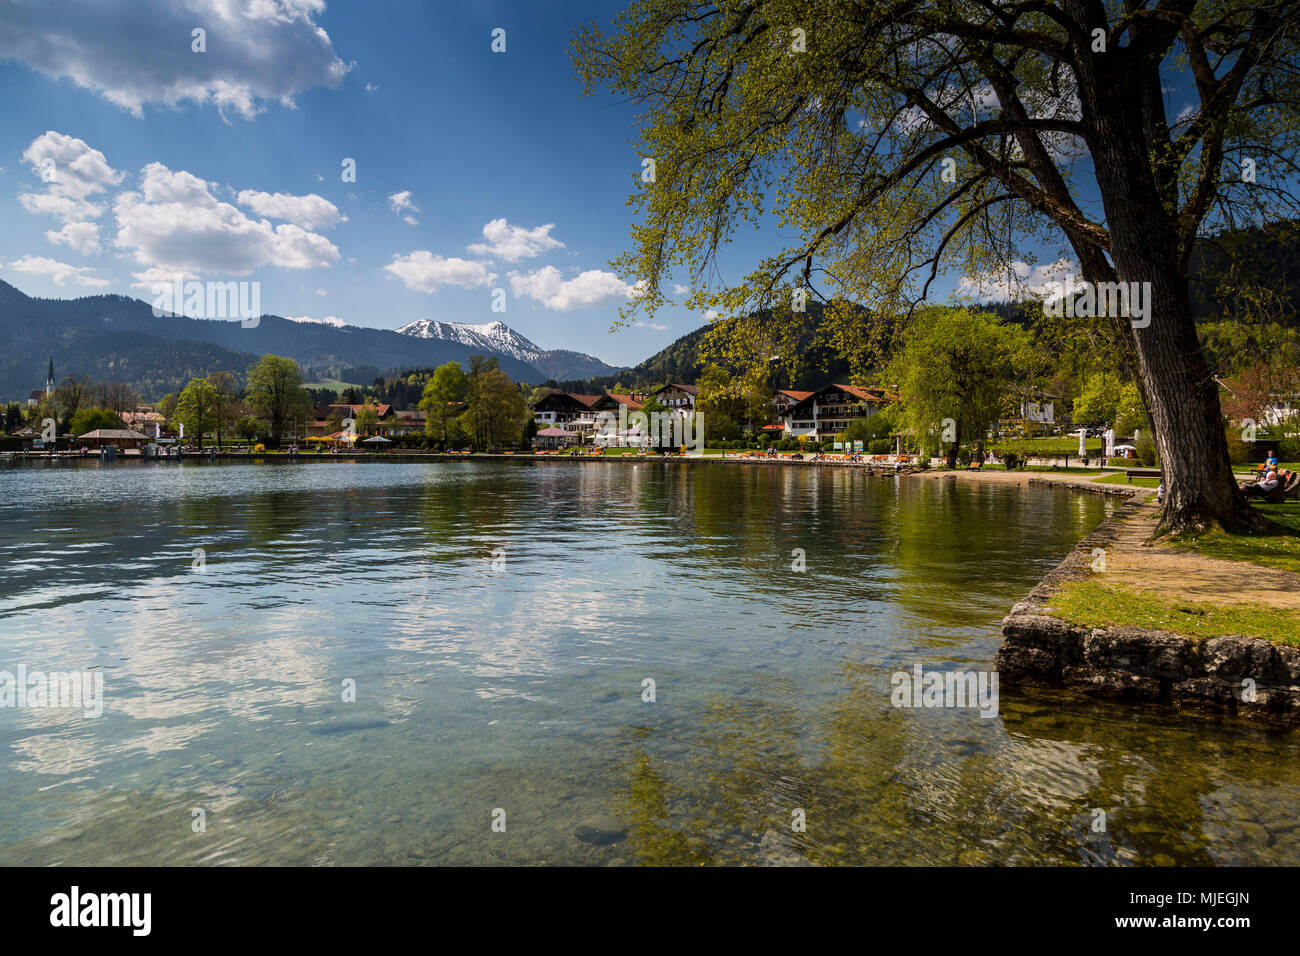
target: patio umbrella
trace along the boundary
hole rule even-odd
[[[361,443],[391,443],[391,440],[382,436],[374,436],[366,439]]]

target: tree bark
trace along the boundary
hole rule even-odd
[[[1131,330],[1143,395],[1150,412],[1166,493],[1159,534],[1213,527],[1260,529],[1268,523],[1253,510],[1239,491],[1231,467],[1216,385],[1201,349],[1189,302],[1188,277],[1180,264],[1177,219],[1166,206],[1152,172],[1145,118],[1142,112],[1143,84],[1151,82],[1147,73],[1127,61],[1127,50],[1115,49],[1086,60],[1080,101],[1085,115],[1095,126],[1094,168],[1110,231],[1112,271],[1107,264],[1080,260],[1088,282],[1112,281],[1150,283],[1149,316]]]

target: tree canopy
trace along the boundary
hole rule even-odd
[[[980,445],[988,429],[998,423],[1010,401],[1022,396],[1017,383],[1031,377],[1041,362],[1028,331],[1002,322],[996,315],[965,309],[930,308],[919,312],[890,364],[887,376],[899,386],[899,422],[915,436],[923,451],[945,450],[950,466],[955,465],[959,446],[964,440]]]
[[[1010,0],[635,0],[608,34],[592,24],[574,39],[575,63],[589,90],[602,86],[638,105],[642,168],[631,202],[639,212],[630,247],[613,265],[638,292],[621,318],[664,304],[669,283],[689,278],[688,307],[726,317],[764,316],[727,326],[735,332],[717,348],[750,365],[765,362],[801,310],[803,296],[864,305],[877,317],[909,316],[942,273],[1023,288],[1043,250],[1089,284],[1124,282],[1149,291],[1149,312],[1140,328],[1120,309],[1105,311],[1108,345],[1138,371],[1167,479],[1165,527],[1255,521],[1231,477],[1217,396],[1191,317],[1187,277],[1192,253],[1207,229],[1269,222],[1297,212],[1300,7],[1289,0]],[[718,256],[739,228],[773,222],[782,242],[740,279],[724,281]],[[857,356],[860,371],[881,352],[880,326],[836,305],[830,329],[845,354]]]
[[[302,385],[303,380],[301,371],[295,360],[267,353],[249,372],[247,399],[256,414],[266,422],[273,442],[278,444],[287,428],[296,416],[305,416],[311,409],[310,399]]]

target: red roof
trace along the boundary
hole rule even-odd
[[[344,403],[336,403],[329,406],[332,409],[349,409],[354,416],[358,410],[367,407],[367,403],[348,404]],[[368,406],[376,408],[378,418],[385,418],[392,410],[391,404],[380,404],[376,406]]]
[[[807,391],[790,389],[776,389],[777,393],[786,395],[798,401],[802,401],[814,393]]]
[[[883,401],[889,402],[897,401],[898,397],[879,387],[865,388],[835,383],[834,387],[866,401],[876,402]]]

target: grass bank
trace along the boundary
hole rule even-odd
[[[1049,608],[1057,616],[1070,623],[1083,626],[1132,626],[1203,638],[1236,635],[1266,639],[1300,647],[1300,612],[1281,608],[1258,607],[1246,604],[1198,602],[1165,598],[1147,591],[1141,591],[1115,584],[1103,584],[1094,577],[1086,580],[1067,582],[1049,601]]]
[[[1194,552],[1209,557],[1252,563],[1267,568],[1273,568],[1300,573],[1300,502],[1288,501],[1280,504],[1256,503],[1256,510],[1274,522],[1280,530],[1262,534],[1230,533],[1217,529],[1200,534],[1184,534],[1168,540],[1163,546],[1176,550]]]

